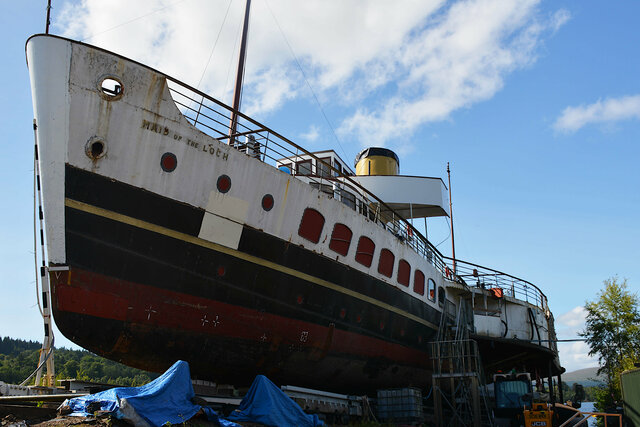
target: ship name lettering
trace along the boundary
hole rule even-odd
[[[212,156],[214,155],[219,158],[222,157],[222,160],[228,161],[228,153],[216,147],[212,144],[205,144],[188,138],[184,138],[184,143],[188,146],[195,148],[204,153],[208,153]],[[176,142],[183,140],[183,136],[176,132],[173,132],[167,127],[151,121],[143,119],[142,122],[141,128],[166,136],[172,136]]]
[[[143,119],[141,127],[148,130],[165,135],[168,135],[170,131],[168,127],[163,127],[163,126],[158,124],[158,123],[148,121]]]

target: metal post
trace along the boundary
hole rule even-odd
[[[448,183],[449,189],[450,213],[450,225],[451,231],[452,247],[453,269],[453,273],[457,275],[456,258],[455,251],[454,228],[453,219],[452,202],[452,198],[450,174],[449,161],[447,164]]]
[[[425,237],[428,241],[428,234],[427,223],[427,219],[428,218],[424,217],[424,223],[425,233]]]

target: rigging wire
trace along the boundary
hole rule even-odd
[[[47,354],[43,360],[33,372],[21,383],[18,385],[22,386],[26,385],[29,381],[46,363],[49,358],[52,354],[54,349],[55,342],[55,338],[52,333],[52,335],[51,346]]]
[[[229,61],[229,64],[225,84],[221,99],[224,99],[224,97],[227,92],[227,88],[229,84],[230,74],[234,60],[233,62],[233,59]],[[236,49],[240,38],[242,27],[242,23],[243,22],[239,23],[237,27],[235,41],[234,45],[233,52],[236,52]],[[234,100],[231,100],[230,104],[232,104]]]
[[[303,69],[298,59],[293,50],[293,49],[272,10],[269,5],[267,0],[265,0],[265,4],[275,22],[293,57],[295,62],[299,69],[303,77],[313,96],[313,97],[325,120],[330,129],[333,136],[345,157],[347,159],[347,155],[336,133],[334,128],[328,118],[324,110]]]
[[[219,40],[220,36],[228,15],[233,0],[229,0],[229,4],[228,5],[221,25],[219,30],[215,41],[210,53],[208,60],[201,76],[196,87],[198,89],[200,89],[200,85],[206,73],[206,71],[209,65],[214,51],[216,47]]]
[[[448,230],[449,228],[449,233],[441,242],[434,246],[436,247],[436,248],[447,240],[448,240],[451,235],[451,231],[450,227],[449,220],[446,216],[445,218],[446,219],[448,226],[449,224]]]
[[[122,23],[115,26],[91,35],[90,36],[80,40],[84,42],[91,39],[97,36],[113,30],[133,22],[138,20],[149,16],[174,6],[187,0],[180,0],[161,8],[160,8],[146,14],[137,17]]]

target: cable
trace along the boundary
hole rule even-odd
[[[441,241],[441,242],[434,246],[436,247],[436,248],[447,240],[451,235],[451,228],[450,226],[448,227],[449,233],[445,239]],[[449,222],[448,218],[445,217],[446,220],[448,225],[449,225]]]
[[[324,118],[331,131],[333,136],[344,155],[347,159],[347,155],[338,138],[336,133],[323,108],[317,96],[307,78],[305,73],[294,52],[291,45],[288,40],[281,27],[278,21],[270,7],[267,0],[265,0],[265,4],[267,7],[286,43],[304,79],[312,94],[314,99]]]
[[[224,97],[227,91],[227,87],[229,83],[230,74],[233,63],[233,58],[229,63],[225,84],[221,99],[224,99]],[[235,52],[238,44],[239,39],[240,41],[242,27],[242,23],[239,23],[237,27],[234,47],[232,52]],[[234,100],[231,100],[230,104],[232,104]]]
[[[52,354],[54,349],[54,345],[55,339],[53,335],[53,333],[51,333],[52,340],[51,342],[51,346],[46,356],[43,360],[33,372],[21,383],[20,382],[20,386],[22,386],[26,385],[31,378],[42,368]]]
[[[139,16],[130,20],[117,25],[108,29],[95,33],[88,37],[81,40],[82,41],[86,41],[91,39],[99,35],[106,33],[140,19],[144,18],[161,11],[174,6],[187,0],[179,0],[171,4],[161,8],[153,11],[144,15]]]
[[[200,85],[205,75],[214,51],[217,44],[228,15],[229,10],[233,0],[230,0],[226,10],[225,15],[224,17],[215,41],[210,53],[208,60],[204,69],[201,77],[196,87],[198,89],[200,89]]]

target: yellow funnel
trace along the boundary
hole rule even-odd
[[[376,147],[373,147],[362,150],[356,157],[355,161],[356,175],[397,175],[399,172],[399,160],[396,154],[389,149]]]

